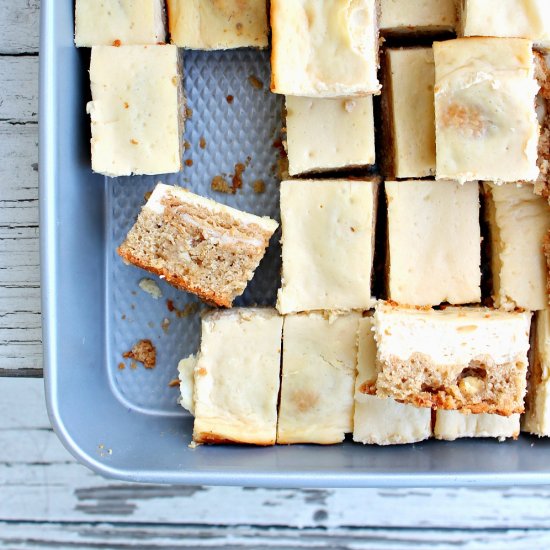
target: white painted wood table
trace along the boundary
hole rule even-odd
[[[550,487],[486,489],[282,490],[131,485],[102,479],[79,464],[65,451],[52,431],[45,412],[41,371],[41,344],[38,234],[38,153],[37,100],[39,0],[0,0],[0,457],[0,548],[186,548],[190,547],[261,548],[474,548],[541,549],[550,547]]]

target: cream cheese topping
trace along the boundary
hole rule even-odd
[[[473,438],[479,438],[486,437],[497,438],[502,441],[506,438],[517,437],[520,431],[520,415],[516,413],[508,417],[502,416],[495,414],[464,414],[458,411],[437,410],[436,415],[436,420],[434,430],[434,434],[437,439],[448,440],[453,440],[466,437]]]
[[[487,198],[487,208],[491,239],[491,260],[495,306],[507,309],[523,308],[534,311],[547,308],[548,299],[546,287],[547,281],[547,267],[542,248],[543,239],[550,228],[550,207],[546,199],[534,194],[533,186],[528,184],[521,186],[515,184],[497,185],[486,183],[484,186]]]
[[[461,31],[463,36],[482,36],[527,38],[532,40],[540,47],[550,47],[550,2],[546,0],[462,0]]]
[[[368,181],[336,180],[290,180],[281,182],[282,256],[282,286],[278,294],[277,309],[282,313],[316,310],[341,309],[368,309],[373,303],[371,296],[371,280],[376,199],[376,184]]]
[[[135,45],[156,44],[164,42],[166,38],[166,34],[164,22],[164,2],[160,0],[75,0],[75,44],[79,47],[87,47],[103,45]]]
[[[272,51],[272,92],[288,95],[316,97],[342,97],[378,93],[381,88],[377,78],[378,58],[376,0],[271,0]]]
[[[194,370],[194,404],[195,416],[194,435],[211,434],[223,439],[261,444],[274,444],[276,436],[277,412],[277,401],[279,389],[281,342],[283,319],[273,309],[251,308],[238,309],[212,312],[203,318],[201,344]]]
[[[386,87],[383,93],[391,93],[391,118],[395,177],[400,178],[422,177],[435,175],[435,165],[436,159],[435,138],[434,87],[435,78],[433,53],[431,48],[411,48],[401,49],[389,48],[386,52],[390,91]]]
[[[529,345],[531,312],[507,312],[476,307],[466,308],[448,307],[443,310],[425,310],[410,308],[400,308],[379,302],[374,315],[375,336],[377,343],[379,360],[384,361],[393,358],[408,360],[415,352],[429,356],[436,365],[467,365],[476,358],[484,356],[489,357],[498,364],[522,360],[526,362]]]
[[[168,0],[169,27],[172,42],[180,47],[195,49],[214,50],[247,47],[256,47],[263,48],[268,46],[268,35],[267,8],[265,0]]]
[[[92,137],[91,141],[92,155],[92,170],[110,176],[179,172],[181,166],[180,147],[180,133],[184,131],[180,126],[180,94],[181,76],[179,72],[179,61],[177,47],[168,45],[154,46],[123,46],[119,47],[99,46],[92,48],[90,71],[92,101],[88,103],[87,110],[91,117]]]
[[[538,177],[537,156],[539,129],[535,108],[535,98],[539,87],[534,77],[534,60],[531,41],[521,39],[492,38],[465,38],[434,43],[435,72],[436,162],[436,174],[438,179],[455,179],[461,182],[476,180],[489,180],[497,182],[532,181]]]
[[[399,33],[414,33],[453,31],[457,23],[457,11],[456,0],[380,0],[380,31]]]
[[[163,203],[164,199],[170,196],[174,197],[179,201],[186,204],[198,206],[209,210],[215,213],[223,213],[232,217],[240,223],[244,225],[257,225],[266,231],[273,233],[277,229],[279,224],[274,220],[267,217],[261,217],[238,210],[215,201],[192,193],[181,187],[167,185],[159,182],[156,186],[151,195],[144,208],[148,209],[158,214],[162,214],[165,207]],[[243,239],[230,234],[227,232],[219,232],[209,229],[209,236],[219,239],[223,242],[241,242]],[[258,246],[264,246],[264,240],[260,238],[250,238],[245,241]],[[195,223],[191,216],[186,216],[186,222]]]
[[[281,387],[277,441],[284,444],[293,443],[309,443],[330,444],[340,442],[353,428],[353,398],[357,347],[356,340],[357,326],[361,316],[357,313],[341,316],[331,322],[319,313],[302,314],[286,316],[284,322],[284,338]]]
[[[388,289],[390,299],[402,304],[425,306],[448,302],[454,304],[477,303],[481,298],[481,239],[479,219],[479,198],[478,183],[472,182],[461,185],[453,181],[406,180],[385,183],[385,187],[388,206],[388,242],[389,260]]]
[[[286,96],[286,114],[287,148],[290,176],[307,172],[328,170],[349,167],[357,167],[374,164],[375,160],[375,137],[372,97],[345,99],[324,98],[320,99],[291,96]]]

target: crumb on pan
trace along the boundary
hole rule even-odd
[[[153,369],[156,365],[156,349],[150,339],[142,339],[135,344],[130,351],[123,353],[123,357],[132,359],[143,364],[146,369]],[[130,368],[134,368],[135,363],[133,361]]]
[[[163,295],[161,290],[157,283],[153,279],[147,278],[143,278],[139,281],[138,285],[140,289],[149,294],[155,299],[160,299]]]

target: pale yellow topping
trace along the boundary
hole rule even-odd
[[[401,178],[422,177],[435,175],[435,124],[434,101],[434,64],[432,48],[411,48],[409,49],[387,49],[387,57],[391,91],[386,88],[383,93],[391,93],[392,130],[395,177]]]
[[[470,182],[462,185],[452,181],[407,180],[396,182],[386,182],[385,186],[388,205],[389,274],[389,297],[399,303],[413,305],[437,305],[443,302],[455,304],[475,303],[480,301],[481,257],[478,183]]]
[[[311,313],[285,316],[284,330],[283,363],[277,441],[281,443],[296,443],[305,442],[325,444],[337,443],[343,440],[346,433],[352,432],[353,420],[353,398],[357,349],[356,336],[360,314],[344,315],[331,320],[321,314]]]
[[[379,93],[380,87],[377,77],[378,59],[378,48],[375,0],[279,0],[271,0],[272,49],[272,92],[288,95],[316,97],[339,97]]]
[[[329,98],[318,99],[292,96],[286,96],[286,112],[287,144],[290,176],[306,172],[364,166],[374,164],[375,156],[373,107],[372,98],[335,99]]]
[[[115,176],[135,174],[153,174],[178,172],[181,166],[180,153],[180,109],[178,94],[180,79],[178,68],[178,52],[175,46],[164,45],[160,46],[123,46],[119,47],[99,46],[92,48],[90,71],[92,99],[86,108],[91,117],[92,135],[92,170],[106,175]]]
[[[171,41],[179,47],[195,49],[214,50],[247,47],[267,48],[268,42],[267,7],[265,0],[167,0]]]
[[[164,4],[163,0],[76,0],[75,7],[75,44],[80,47],[88,47],[102,45],[134,45],[157,44],[165,41],[166,35],[163,17]]]
[[[417,32],[431,32],[454,31],[457,20],[457,11],[456,0],[380,0],[380,30],[399,33]]]
[[[195,433],[211,433],[223,439],[263,444],[275,443],[277,416],[277,402],[279,387],[279,373],[283,319],[272,309],[241,308],[233,310],[212,312],[203,319],[200,351],[194,367],[194,391]]]
[[[528,38],[536,42],[539,46],[550,47],[550,2],[546,0],[462,0],[461,28],[463,36],[483,36]]]
[[[535,107],[535,99],[538,89],[534,74],[534,61],[531,42],[523,39],[491,38],[464,38],[434,43],[435,72],[436,76],[435,96],[436,136],[436,174],[438,179],[447,178],[460,181],[485,180],[504,182],[525,180],[532,181],[538,177],[537,150],[539,130]]]
[[[532,185],[519,186],[515,184],[497,185],[485,184],[487,199],[487,210],[491,236],[491,244],[492,276],[494,292],[495,306],[507,309],[523,308],[533,311],[546,308],[548,303],[546,287],[547,279],[547,267],[542,248],[543,239],[550,228],[550,207],[546,199],[534,194]]]
[[[278,294],[277,309],[282,313],[315,310],[331,310],[368,309],[373,302],[371,295],[371,280],[375,211],[376,185],[370,181],[332,180],[290,180],[281,182],[282,260],[282,286]]]

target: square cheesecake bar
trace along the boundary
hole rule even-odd
[[[434,61],[432,48],[417,47],[413,48],[387,48],[384,58],[384,86],[382,95],[385,147],[385,172],[395,178],[418,178],[435,175],[436,152],[435,139],[434,87],[435,77]]]
[[[77,47],[89,47],[103,45],[137,45],[156,44],[166,42],[164,0],[75,0],[75,43]]]
[[[194,365],[194,420],[193,440],[197,443],[222,443],[231,442],[261,445],[273,445],[276,439],[277,413],[277,403],[280,384],[280,363],[283,320],[274,309],[252,308],[241,308],[225,311],[215,311],[208,314],[202,319],[202,331],[200,351]]]
[[[406,35],[410,34],[419,35],[440,34],[446,32],[454,32],[457,25],[457,0],[380,0],[380,21],[379,25],[381,34],[386,35]]]
[[[494,307],[511,310],[518,308],[534,311],[548,308],[547,283],[547,268],[543,248],[543,241],[550,228],[550,207],[547,201],[533,192],[533,186],[529,184],[520,186],[515,184],[497,185],[485,182],[484,187],[486,211],[491,241],[491,260]]]
[[[420,406],[439,409],[468,411],[472,413],[494,413],[506,416],[523,412],[523,399],[525,395],[531,312],[508,312],[477,307],[468,308],[450,307],[440,310],[397,307],[389,303],[379,303],[374,313],[374,323],[377,352],[378,375],[376,383],[377,395]]]
[[[378,62],[378,37],[376,0],[289,0],[271,0],[272,54],[271,61],[272,73],[271,92],[294,96],[321,97],[340,97],[359,96],[379,93],[380,87],[377,76]]]
[[[526,38],[534,41],[536,45],[545,48],[550,47],[550,2],[546,0],[461,0],[460,27],[461,36],[481,36]]]
[[[277,436],[277,443],[285,444],[304,443],[331,444],[342,442],[346,433],[351,433],[353,429],[353,400],[357,346],[356,338],[358,322],[362,316],[358,313],[353,313],[332,319],[319,313],[287,315],[284,321],[281,390]]]
[[[364,167],[375,163],[375,135],[372,97],[340,99],[326,98],[319,99],[294,96],[286,96],[286,144],[289,166],[289,174],[292,176],[309,172],[315,172]]]
[[[195,294],[207,302],[230,308],[234,298],[242,294],[264,254],[270,239],[278,226],[277,221],[243,212],[189,192],[182,188],[169,186],[159,183],[140,213],[136,223],[118,249],[119,255],[127,262],[163,277],[173,286]]]
[[[459,411],[445,410],[438,410],[436,413],[436,419],[434,429],[434,435],[436,439],[453,441],[459,438],[496,438],[502,441],[508,438],[517,438],[520,431],[520,415],[516,413],[509,416],[503,416],[496,414],[489,414],[485,413],[477,414],[465,414]]]
[[[406,180],[404,181],[384,182],[388,207],[387,284],[388,297],[393,301],[403,304],[422,306],[438,305],[445,302],[452,304],[478,303],[481,298],[481,239],[479,219],[479,191],[477,182],[469,182],[463,185],[453,181]]]
[[[91,140],[92,170],[108,176],[121,176],[135,174],[156,174],[177,172],[181,169],[182,139],[184,128],[184,111],[180,60],[176,46],[167,45],[145,46],[97,46],[92,48],[90,71],[92,101],[88,103],[87,110],[91,118]]]
[[[435,42],[433,46],[435,65],[436,177],[440,179],[455,179],[461,182],[477,180],[494,181],[498,183],[535,180],[540,172],[537,166],[537,151],[539,128],[535,108],[535,100],[538,90],[534,71],[535,65],[531,42],[524,39],[502,38],[464,38],[442,42]]]
[[[378,397],[374,393],[377,374],[376,361],[376,344],[373,331],[373,322],[371,317],[364,317],[359,320],[358,334],[357,373],[355,385],[355,400],[353,430],[353,441],[365,444],[374,444],[383,445],[413,443],[429,438],[432,434],[431,421],[431,408],[421,408]]]
[[[251,47],[264,48],[268,46],[267,0],[167,0],[169,28],[172,43],[180,47],[192,49],[207,50],[221,50],[245,47]]]
[[[376,219],[377,181],[335,179],[331,180],[288,180],[281,183],[280,196],[282,235],[282,285],[278,293],[277,308],[282,314],[312,310],[368,310],[374,302],[371,296],[371,279],[374,249],[374,231]]]
[[[550,310],[546,310],[537,312],[535,320],[534,342],[529,370],[528,383],[528,391],[525,403],[525,414],[522,418],[522,430],[540,436],[550,436]]]

